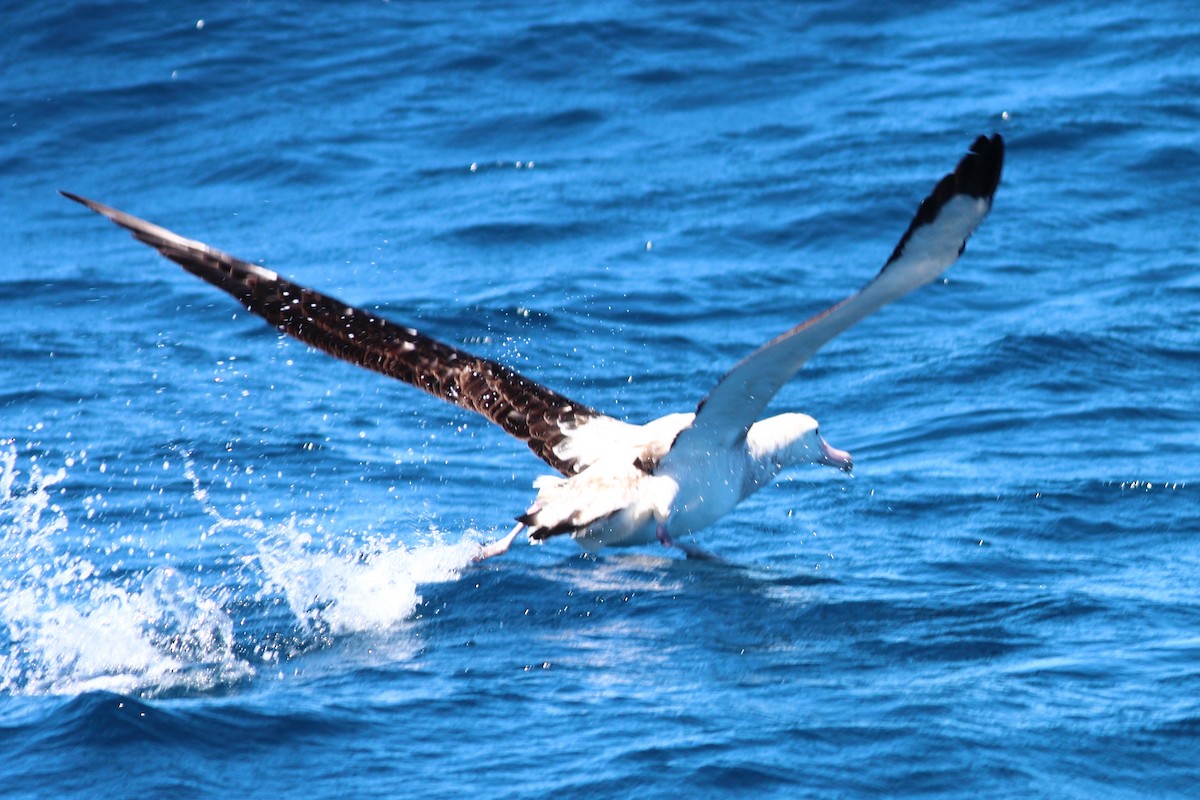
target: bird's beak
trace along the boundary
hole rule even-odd
[[[849,452],[835,448],[830,445],[822,438],[820,438],[820,450],[821,456],[818,463],[829,466],[835,467],[846,472],[852,471],[853,467],[853,458]]]

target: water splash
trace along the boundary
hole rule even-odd
[[[146,696],[206,691],[250,678],[263,668],[330,644],[334,638],[362,633],[390,633],[412,618],[421,601],[421,585],[456,580],[478,552],[477,534],[468,530],[458,542],[446,542],[435,529],[414,546],[383,535],[360,536],[351,531],[328,535],[317,522],[294,515],[283,522],[265,522],[257,513],[227,518],[214,504],[189,457],[183,459],[185,475],[192,484],[192,498],[212,521],[192,549],[199,562],[189,574],[166,564],[129,572],[112,560],[112,550],[97,551],[87,545],[93,531],[74,530],[65,510],[53,501],[67,475],[66,467],[47,473],[33,456],[26,467],[11,440],[0,442],[0,694],[76,694],[98,690]]]
[[[478,544],[468,535],[456,543],[444,543],[437,538],[412,548],[383,537],[373,537],[361,546],[349,549],[334,547],[314,550],[312,538],[294,519],[271,530],[258,541],[257,558],[269,586],[282,594],[294,616],[311,631],[340,635],[390,629],[410,618],[421,602],[420,585],[455,581],[478,553]]]
[[[234,653],[232,620],[214,599],[171,567],[157,567],[141,574],[108,579],[92,560],[61,547],[70,523],[64,510],[52,501],[52,489],[66,478],[65,467],[48,474],[34,461],[23,477],[13,441],[0,442],[0,692],[23,694],[75,694],[96,690],[150,694],[179,690],[204,690],[254,674],[252,666]]]
[[[11,592],[0,605],[0,616],[14,642],[9,652],[0,656],[0,689],[23,694],[78,694],[99,689],[125,694],[158,694],[171,691],[202,691],[250,676],[255,670],[233,653],[232,621],[214,602],[199,595],[173,568],[152,569],[139,589],[94,584],[83,596],[87,602],[65,601],[33,587]]]
[[[283,598],[295,620],[310,634],[341,636],[362,632],[384,632],[409,619],[422,601],[420,585],[455,581],[479,553],[478,535],[468,529],[457,542],[447,542],[436,529],[430,530],[422,543],[411,547],[390,536],[375,535],[362,537],[349,533],[329,538],[315,521],[295,515],[280,523],[266,523],[255,515],[229,519],[216,507],[198,475],[194,461],[185,454],[185,474],[193,487],[193,497],[214,522],[205,536],[240,528],[253,547],[262,585],[258,600],[275,591]]]

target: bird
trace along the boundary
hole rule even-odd
[[[404,382],[487,419],[524,443],[557,474],[539,476],[533,483],[536,496],[505,537],[478,546],[477,561],[504,554],[523,531],[531,544],[567,535],[588,552],[611,547],[654,545],[677,548],[690,558],[713,558],[694,544],[694,534],[710,526],[789,467],[814,464],[852,471],[852,455],[830,445],[822,436],[815,418],[796,411],[761,417],[775,395],[824,344],[884,306],[941,276],[962,255],[967,241],[991,209],[1003,168],[1005,148],[1001,135],[977,136],[953,171],[943,176],[923,201],[881,270],[859,291],[764,343],[732,366],[691,412],[670,413],[642,425],[625,421],[575,401],[494,360],[480,357],[286,278],[270,269],[238,258],[107,205],[64,190],[60,193],[110,220],[187,271],[233,296],[240,304],[282,332],[332,356]]]

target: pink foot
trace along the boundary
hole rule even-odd
[[[665,523],[659,523],[656,530],[657,538],[664,547],[673,547],[673,542],[669,534]]]

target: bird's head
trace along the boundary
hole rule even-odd
[[[748,432],[747,441],[751,455],[757,460],[774,462],[778,469],[807,464],[819,464],[834,467],[850,473],[853,467],[853,459],[849,452],[832,447],[820,434],[817,421],[809,415],[798,413],[785,413],[755,423]]]

